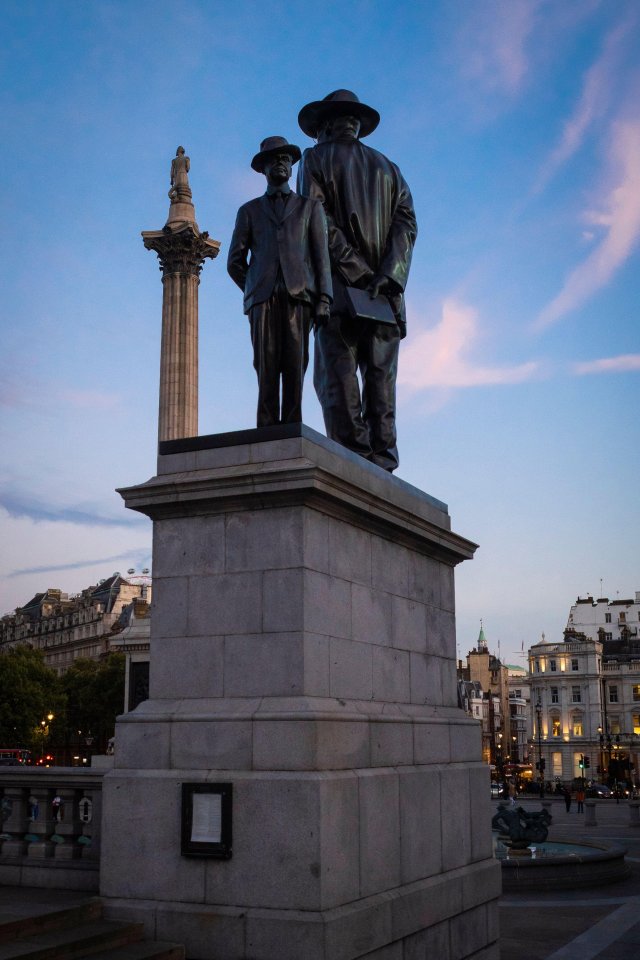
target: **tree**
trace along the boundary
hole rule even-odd
[[[27,747],[38,753],[43,744],[42,722],[50,712],[62,720],[65,706],[65,697],[56,672],[45,665],[42,652],[26,646],[19,646],[4,652],[0,652],[0,745],[7,747]],[[49,725],[49,734],[55,734],[55,725]]]
[[[125,655],[112,652],[105,661],[96,661],[80,658],[76,659],[61,679],[67,702],[67,720],[68,734],[71,738],[75,735],[86,737],[91,734],[98,750],[105,750],[109,738],[113,735],[116,717],[123,712],[125,673]]]

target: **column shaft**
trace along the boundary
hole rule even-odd
[[[159,423],[159,441],[198,435],[198,276],[177,272],[163,276],[163,294]]]

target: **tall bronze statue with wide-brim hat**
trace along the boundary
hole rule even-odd
[[[304,375],[308,364],[308,344],[311,323],[315,315],[317,322],[327,320],[332,293],[326,221],[322,206],[317,200],[302,197],[290,190],[289,183],[293,164],[301,158],[300,148],[288,142],[285,137],[272,136],[262,141],[259,152],[252,159],[250,167],[266,176],[267,188],[263,195],[243,205],[238,212],[228,256],[227,271],[244,293],[244,312],[249,316],[258,386],[257,427],[302,421],[302,396]]]
[[[376,129],[380,119],[378,111],[364,103],[351,90],[339,89],[303,107],[298,118],[301,130],[318,141],[315,146],[304,151],[298,173],[298,193],[322,201],[329,225],[329,249],[334,297],[328,322],[319,324],[316,334],[314,384],[321,404],[328,436],[391,472],[398,466],[395,415],[395,396],[399,343],[406,333],[404,295],[417,228],[412,196],[397,166],[380,153],[360,141]],[[352,288],[367,291],[376,308],[369,311],[357,305],[359,298],[351,293]],[[362,392],[358,380],[358,370],[362,379]]]

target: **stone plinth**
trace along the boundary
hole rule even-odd
[[[446,506],[300,425],[161,444],[157,477],[121,492],[127,505],[154,519],[154,595],[151,624],[150,699],[117,722],[115,769],[104,777],[105,835],[100,888],[112,915],[142,918],[155,937],[183,940],[193,960],[403,960],[431,956],[452,960],[497,958],[496,904],[501,870],[492,857],[488,771],[480,759],[480,727],[458,709],[455,677],[454,566],[474,553],[474,545],[452,532]],[[233,857],[227,861],[185,858],[180,855],[180,784],[216,780],[233,783]]]

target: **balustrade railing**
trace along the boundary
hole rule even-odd
[[[64,768],[11,767],[0,769],[0,882],[17,885],[97,890],[99,869],[102,783],[103,770]]]

